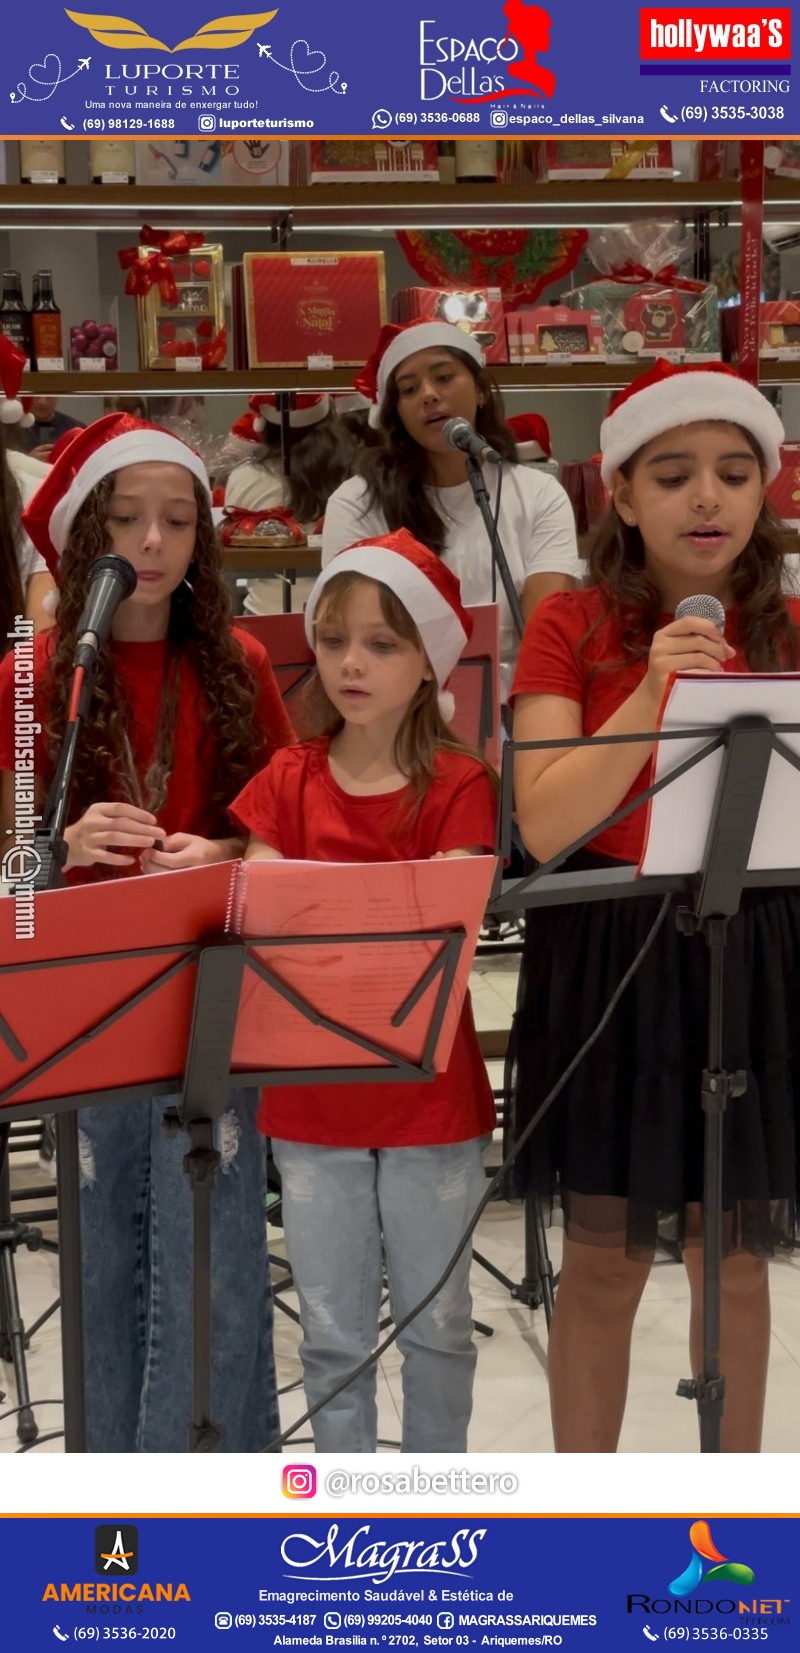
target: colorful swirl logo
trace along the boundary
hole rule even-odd
[[[688,1595],[702,1582],[717,1581],[729,1581],[741,1585],[750,1585],[754,1578],[754,1571],[746,1564],[728,1561],[717,1549],[712,1539],[708,1522],[704,1520],[698,1520],[691,1525],[689,1535],[693,1550],[689,1565],[683,1573],[669,1584],[669,1594],[678,1598]],[[704,1570],[706,1562],[721,1563]]]

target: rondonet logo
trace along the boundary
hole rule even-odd
[[[640,10],[640,60],[652,64],[662,62],[744,63],[769,65],[788,64],[791,54],[791,9],[733,8],[658,7]]]

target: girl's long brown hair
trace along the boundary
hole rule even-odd
[[[480,754],[453,734],[442,718],[438,703],[438,684],[433,677],[422,682],[406,712],[396,736],[392,757],[399,771],[408,778],[418,804],[436,775],[436,752],[440,750],[462,753],[475,758],[484,765],[495,788],[497,784],[496,773]],[[349,597],[359,583],[374,584],[378,591],[382,614],[387,626],[417,649],[423,660],[427,660],[418,629],[405,607],[389,587],[360,573],[349,571],[333,577],[326,586],[315,620],[315,627],[324,622],[340,623],[344,617]],[[304,694],[303,727],[306,738],[330,737],[340,732],[345,720],[329,700],[316,669],[308,681]]]
[[[8,464],[2,425],[0,425],[0,659],[10,647],[9,634],[13,632],[15,617],[25,613],[25,595],[19,570],[16,541],[20,530],[21,502],[16,482]]]
[[[184,582],[172,595],[167,642],[177,662],[183,654],[197,673],[204,700],[203,723],[213,734],[213,747],[206,756],[220,835],[226,830],[225,807],[257,769],[265,745],[256,721],[257,685],[241,649],[230,630],[231,606],[221,575],[221,559],[206,494],[195,479],[194,488],[198,512],[194,554]],[[105,521],[115,478],[109,476],[93,490],[74,520],[58,573],[61,591],[55,647],[53,651],[46,734],[51,761],[56,762],[64,737],[77,629],[86,599],[89,567],[98,557],[112,549]],[[114,670],[112,644],[106,642],[99,653],[91,725],[78,749],[69,817],[75,821],[91,803],[110,798],[134,800],[125,755],[125,734],[130,739],[132,714]],[[174,671],[171,693],[174,703],[161,715],[161,738],[144,782],[144,805],[155,813],[163,806],[172,765],[179,682]]]
[[[752,671],[796,668],[798,658],[798,633],[787,609],[781,581],[787,555],[796,549],[795,536],[783,526],[767,502],[762,503],[750,540],[731,570],[731,590],[737,613],[739,645]],[[589,582],[601,591],[607,609],[619,625],[624,658],[640,659],[647,655],[663,611],[663,598],[644,570],[644,545],[639,528],[626,525],[612,504],[597,533],[588,556]],[[759,461],[764,475],[764,455],[749,431],[736,426]],[[641,449],[619,468],[627,481],[631,477],[641,453]],[[596,629],[595,624],[584,639],[585,645]]]
[[[426,490],[429,480],[429,456],[406,431],[398,412],[399,396],[394,372],[388,383],[380,425],[384,440],[380,445],[363,450],[357,461],[357,470],[367,483],[369,493],[364,512],[378,510],[384,518],[388,533],[404,527],[439,556],[443,554],[448,526]],[[504,422],[503,405],[499,389],[491,375],[464,352],[447,347],[445,353],[468,367],[483,401],[476,411],[475,429],[509,463],[519,462],[514,436]]]

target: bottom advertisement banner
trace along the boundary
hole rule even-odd
[[[590,1516],[316,1516],[298,1507],[287,1517],[168,1516],[5,1517],[0,1530],[3,1595],[0,1609],[3,1647],[38,1650],[57,1642],[175,1643],[192,1650],[225,1649],[226,1637],[263,1649],[558,1648],[606,1653],[658,1643],[769,1643],[777,1650],[797,1646],[800,1611],[793,1614],[797,1544],[796,1517],[594,1515]],[[296,1478],[296,1502],[312,1495]]]

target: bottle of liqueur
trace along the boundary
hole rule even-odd
[[[36,371],[60,371],[63,367],[61,313],[54,297],[52,275],[50,270],[41,270],[34,275],[32,311],[31,315],[33,342],[33,364]]]
[[[91,184],[98,185],[135,184],[135,145],[133,140],[104,138],[91,141],[89,145],[89,167]]]
[[[21,276],[18,270],[5,270],[2,274],[2,301],[0,301],[0,332],[25,353],[28,369],[32,360],[32,333],[31,316],[23,300]]]
[[[66,182],[65,148],[64,142],[56,139],[42,139],[20,141],[20,176],[22,184],[47,185],[62,184]]]
[[[455,180],[458,185],[471,185],[495,182],[497,173],[497,144],[495,140],[468,140],[456,139],[455,144]]]

